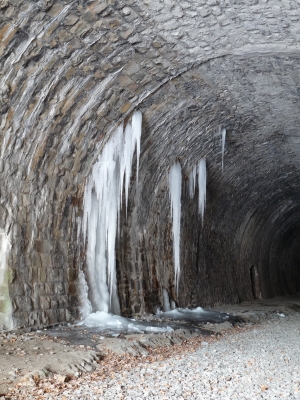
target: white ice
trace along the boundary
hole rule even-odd
[[[12,307],[10,298],[9,293],[8,282],[8,278],[7,259],[8,253],[11,247],[8,236],[6,234],[1,228],[0,231],[0,302],[2,306],[2,309],[0,313],[0,330],[4,328],[5,329],[13,329],[12,311]]]
[[[176,309],[164,312],[159,312],[158,314],[161,319],[163,317],[175,320],[192,320],[205,321],[208,319],[212,318],[219,322],[229,318],[229,316],[220,314],[219,312],[214,312],[205,310],[200,307],[198,307],[194,309],[182,308],[176,308]]]
[[[169,317],[173,319],[180,318],[181,318],[185,315],[203,315],[211,312],[207,311],[200,307],[198,307],[194,309],[182,308],[178,308],[168,311],[160,312],[159,315],[161,317]]]
[[[164,287],[163,289],[163,305],[164,311],[169,311],[171,310],[169,296],[167,291]]]
[[[195,193],[196,179],[197,169],[195,165],[190,173],[189,178],[189,192],[190,198],[193,198]]]
[[[199,161],[198,166],[198,183],[199,193],[198,204],[199,214],[201,215],[202,219],[202,225],[203,223],[204,217],[204,213],[206,202],[206,194],[207,178],[206,165],[206,161],[204,158]]]
[[[219,128],[221,133],[222,149],[222,173],[224,170],[224,156],[225,150],[226,134],[226,130],[227,129],[219,127],[221,128]]]
[[[141,321],[137,321],[133,319],[130,319],[102,311],[97,311],[97,312],[90,314],[85,320],[81,321],[79,325],[83,325],[92,328],[97,328],[100,330],[106,330],[119,331],[125,333],[130,333],[134,332],[138,333],[149,332],[153,332],[157,333],[160,332],[170,332],[174,330],[168,326],[161,327],[157,326],[152,326],[147,324],[143,324]]]
[[[79,282],[79,297],[80,303],[81,305],[79,310],[81,318],[82,317],[84,317],[88,315],[92,312],[92,307],[91,303],[88,298],[88,287],[83,271],[79,271],[78,284]]]
[[[172,228],[173,234],[173,246],[174,260],[175,282],[175,287],[178,294],[178,287],[180,275],[180,237],[181,203],[181,187],[182,179],[181,170],[181,166],[179,162],[175,162],[171,167],[169,173],[169,188],[171,203]]]
[[[125,201],[127,206],[133,155],[137,150],[137,165],[139,165],[140,144],[142,115],[140,111],[136,111],[133,115],[131,123],[128,123],[124,130],[122,125],[118,128],[106,143],[94,166],[86,184],[84,196],[84,213],[82,226],[84,239],[87,247],[87,280],[89,288],[88,298],[92,305],[94,311],[112,312],[116,314],[120,313],[116,279],[115,243],[119,225],[123,191],[125,191]],[[88,302],[82,310],[88,310]]]

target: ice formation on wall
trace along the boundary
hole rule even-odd
[[[88,297],[88,285],[85,278],[83,271],[79,271],[78,282],[79,288],[79,292],[80,310],[79,308],[80,316],[83,318],[87,316],[91,313],[92,313],[92,305]]]
[[[115,262],[115,243],[119,224],[123,190],[125,191],[125,201],[127,207],[133,156],[136,148],[137,158],[137,169],[139,164],[141,128],[142,122],[142,115],[139,110],[133,114],[131,122],[126,125],[124,130],[122,125],[117,129],[107,142],[97,160],[87,181],[84,196],[84,214],[82,228],[87,250],[87,278],[89,289],[88,298],[85,299],[86,304],[82,306],[82,311],[89,312],[91,308],[88,303],[89,300],[94,311],[112,312],[116,314],[120,314],[119,299],[118,301]]]
[[[2,229],[0,229],[0,329],[13,329],[12,312],[12,307],[9,295],[8,283],[9,277],[9,272],[7,266],[7,257],[9,250],[11,246],[8,237]]]
[[[180,230],[181,208],[181,189],[182,179],[181,170],[181,166],[179,162],[175,162],[171,167],[169,173],[169,188],[171,203],[172,228],[173,234],[173,245],[174,259],[175,281],[175,288],[178,293],[178,287],[180,275]]]
[[[168,292],[164,287],[163,290],[163,310],[166,312],[171,310],[170,303],[169,294],[168,296]]]
[[[225,149],[226,133],[226,128],[222,128],[220,125],[219,129],[221,134],[222,148],[222,173],[224,170],[224,155]]]
[[[193,198],[195,193],[196,179],[197,169],[195,165],[190,173],[189,178],[189,192],[190,198]]]
[[[189,179],[189,190],[190,198],[193,198],[195,194],[195,188],[197,175],[198,173],[198,206],[199,214],[201,215],[202,219],[202,225],[203,223],[206,200],[207,173],[206,170],[206,162],[205,158],[202,158],[198,163],[197,165],[192,168],[194,169],[190,172]]]
[[[204,217],[204,213],[206,201],[206,184],[207,180],[206,165],[206,161],[204,158],[199,161],[198,166],[198,179],[199,197],[198,201],[199,207],[199,214],[201,215],[202,219],[202,225],[203,223]]]

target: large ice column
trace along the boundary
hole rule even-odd
[[[171,167],[169,173],[169,188],[171,203],[172,226],[173,236],[174,267],[175,273],[175,287],[178,294],[178,287],[180,275],[180,233],[181,211],[181,189],[182,181],[181,166],[179,162],[175,162]]]
[[[204,158],[199,161],[198,166],[198,179],[199,197],[198,202],[199,208],[199,214],[201,215],[202,219],[202,223],[203,225],[204,217],[204,213],[206,201],[206,194],[207,178],[206,165],[206,161]]]
[[[117,293],[115,247],[116,238],[120,221],[120,213],[123,191],[125,192],[125,201],[127,207],[133,156],[136,149],[137,155],[137,167],[139,163],[142,116],[141,111],[136,111],[133,115],[131,122],[126,125],[125,131],[121,125],[106,143],[94,166],[86,184],[84,198],[84,215],[82,228],[87,251],[87,268],[88,296],[83,296],[86,291],[83,287],[82,294],[86,304],[82,306],[82,310],[89,311],[91,307],[88,302],[90,302],[94,311],[112,312],[116,314],[120,314],[120,307]],[[84,281],[82,276],[80,281]]]
[[[8,253],[11,247],[8,237],[3,230],[0,229],[0,329],[13,329],[12,311],[12,307],[11,302],[9,295],[9,290],[8,286],[9,278],[9,271],[7,267],[7,259]]]

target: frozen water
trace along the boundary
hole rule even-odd
[[[140,157],[140,142],[142,126],[142,113],[138,111],[133,114],[132,119],[132,124],[133,138],[135,139],[136,143],[136,150],[137,166],[136,170],[137,170],[136,174],[137,178],[136,180],[138,184],[139,161]]]
[[[11,302],[9,295],[8,280],[7,257],[9,251],[11,247],[8,236],[6,234],[1,228],[0,231],[0,330],[4,328],[5,329],[13,329],[12,311],[12,307]]]
[[[189,178],[189,192],[190,198],[193,198],[195,193],[196,179],[197,169],[195,165],[190,173]]]
[[[171,167],[169,173],[169,187],[171,203],[172,228],[173,234],[173,245],[174,259],[175,281],[175,287],[178,294],[178,287],[180,275],[180,237],[181,203],[181,184],[182,180],[181,171],[181,166],[179,162],[175,162]]]
[[[102,330],[117,331],[125,333],[134,333],[153,332],[157,333],[162,332],[170,332],[174,330],[168,326],[156,326],[131,319],[108,313],[102,311],[98,311],[91,314],[84,320],[79,323],[79,325],[83,325],[92,328],[98,328],[98,330]]]
[[[94,311],[112,312],[116,314],[120,313],[119,302],[117,292],[115,261],[115,242],[119,224],[123,190],[125,191],[125,201],[127,206],[133,155],[137,148],[137,166],[139,162],[142,115],[140,111],[133,113],[132,122],[127,124],[125,131],[121,125],[106,143],[94,166],[86,184],[84,196],[84,212],[82,228],[87,252],[87,280],[89,289],[88,298]],[[83,309],[87,312],[89,306],[87,302]]]
[[[222,147],[222,173],[224,170],[224,155],[225,149],[226,133],[226,129],[221,127],[219,128],[221,133]]]
[[[183,315],[198,315],[207,313],[209,311],[206,311],[200,307],[198,307],[194,309],[182,308],[176,308],[176,309],[164,312],[160,312],[159,315],[161,317],[165,316],[173,319],[179,318],[181,319]]]
[[[224,320],[229,318],[229,315],[222,313],[204,310],[203,308],[199,307],[194,309],[182,308],[177,308],[173,310],[165,312],[159,312],[158,314],[160,318],[164,317],[169,319],[178,320],[190,321],[199,322],[207,322],[205,321],[214,322],[223,322]]]
[[[206,165],[206,161],[205,159],[201,159],[198,164],[198,177],[199,197],[198,201],[199,207],[199,214],[201,215],[202,219],[202,225],[203,223],[204,217],[204,213],[206,201],[206,186],[207,180]]]
[[[80,317],[84,317],[88,315],[92,312],[92,307],[91,303],[88,298],[88,286],[83,272],[79,270],[79,279],[78,277],[79,285],[79,297],[81,306],[80,307]]]
[[[94,328],[98,331],[104,331],[111,335],[116,336],[116,333],[151,333],[170,332],[176,329],[186,328],[187,325],[178,324],[176,321],[181,320],[186,322],[188,321],[194,323],[203,323],[207,322],[216,323],[224,322],[224,320],[229,320],[230,315],[223,313],[203,310],[200,306],[194,309],[180,308],[163,312],[158,311],[156,317],[156,321],[142,321],[127,318],[100,311],[91,314],[77,325],[85,326],[89,328]],[[174,320],[171,323],[170,320]],[[166,317],[167,321],[164,320]]]
[[[163,289],[163,305],[164,311],[169,311],[171,310],[170,306],[170,302],[168,293],[166,289],[164,287]]]
[[[195,165],[189,176],[189,192],[190,198],[193,198],[195,194],[195,190],[197,174],[198,172],[198,189],[199,193],[198,204],[199,214],[201,215],[202,219],[202,223],[203,225],[204,217],[204,213],[206,201],[206,189],[207,181],[206,162],[205,158],[204,158],[199,161],[197,165]]]

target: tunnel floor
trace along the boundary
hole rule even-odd
[[[167,333],[181,329],[196,333],[200,335],[208,336],[214,333],[219,333],[233,326],[248,323],[259,323],[269,319],[284,318],[289,315],[300,312],[300,295],[295,296],[290,296],[278,297],[271,299],[260,299],[233,305],[227,305],[217,306],[210,309],[201,311],[197,310],[179,309],[154,315],[146,315],[139,319],[130,319],[114,316],[131,324],[131,328],[123,325],[110,327],[92,326],[87,326],[83,324],[78,325],[60,326],[44,330],[41,334],[60,339],[64,339],[74,345],[82,345],[89,346],[93,348],[101,341],[107,338],[114,338],[125,339],[135,334],[145,335],[146,334],[158,334]]]
[[[234,305],[224,305],[210,309],[210,317],[218,315],[230,317],[217,322],[182,320],[159,320],[157,324],[165,324],[173,326],[174,331],[165,333],[150,333],[130,334],[118,333],[118,337],[112,336],[117,332],[100,332],[93,328],[87,328],[83,326],[60,326],[31,332],[27,329],[22,331],[12,331],[0,334],[0,341],[1,371],[0,394],[8,393],[11,387],[25,380],[16,390],[11,398],[23,398],[15,395],[25,385],[28,391],[32,384],[32,390],[43,390],[43,379],[48,379],[47,388],[54,384],[55,390],[60,390],[57,385],[64,389],[66,384],[56,381],[67,376],[73,376],[71,382],[75,383],[78,376],[85,373],[107,368],[107,371],[115,371],[116,366],[121,363],[124,367],[133,360],[135,365],[140,360],[151,360],[158,356],[161,360],[171,357],[188,354],[204,346],[206,352],[209,352],[209,345],[219,337],[221,341],[236,334],[259,329],[274,323],[285,327],[285,320],[288,334],[290,321],[299,321],[300,309],[300,295],[294,296],[252,301]],[[152,348],[144,347],[146,358],[139,358],[141,354],[135,355],[132,359],[132,344],[147,340]],[[177,343],[165,342],[170,337],[177,338]],[[237,322],[243,319],[244,323]],[[147,316],[153,319],[157,317]]]

